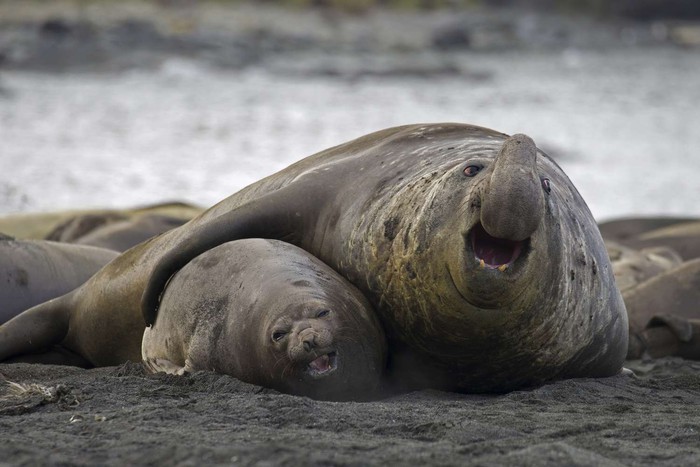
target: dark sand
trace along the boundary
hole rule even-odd
[[[0,421],[1,426],[0,465],[280,465],[414,464],[448,465],[700,465],[700,363],[673,358],[630,363],[637,376],[561,381],[536,389],[495,396],[473,396],[425,390],[373,403],[333,403],[286,395],[238,381],[232,377],[203,372],[188,376],[146,375],[139,364],[89,370],[65,367],[16,364],[0,364]]]

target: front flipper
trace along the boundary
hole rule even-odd
[[[69,326],[71,293],[48,301],[26,310],[0,326],[0,361],[4,361],[12,357],[48,352],[55,344],[59,344],[66,336]]]
[[[152,373],[163,373],[181,376],[193,372],[188,360],[186,361],[185,366],[181,366],[169,360],[161,358],[150,358],[143,360],[143,364],[146,369],[147,370]]]
[[[25,354],[6,359],[3,363],[26,363],[39,364],[56,365],[73,366],[87,369],[95,366],[86,359],[78,354],[57,344],[46,351],[38,353]]]
[[[321,203],[308,203],[308,199],[314,199],[318,193],[311,183],[298,184],[294,182],[287,186],[211,219],[187,224],[179,228],[167,246],[167,250],[154,266],[142,296],[141,307],[146,326],[152,325],[156,320],[160,298],[170,278],[190,261],[200,254],[226,242],[246,238],[260,238],[277,239],[297,244],[304,235],[304,227],[317,213],[315,206]]]

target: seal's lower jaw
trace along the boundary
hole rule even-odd
[[[337,368],[337,354],[334,350],[328,353],[320,356],[309,363],[307,367],[307,373],[313,377],[321,377],[326,376],[334,372]]]
[[[494,269],[505,273],[519,258],[523,257],[530,239],[515,241],[493,237],[484,229],[481,223],[477,223],[471,230],[468,235],[469,243],[474,254],[475,261],[478,262],[481,269]]]

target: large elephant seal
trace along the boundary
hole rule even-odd
[[[79,289],[58,302],[53,307],[96,308],[132,313],[142,309],[147,323],[155,322],[159,298],[170,278],[197,255],[235,238],[280,238],[303,248],[343,275],[368,297],[388,333],[391,369],[398,385],[473,391],[505,391],[557,378],[610,376],[619,372],[627,350],[628,326],[625,310],[596,223],[582,198],[559,167],[524,135],[511,136],[467,124],[408,125],[380,131],[311,156],[238,192],[184,225],[128,250]],[[24,347],[22,333],[9,334],[0,327],[0,360]],[[105,364],[119,357],[90,347],[88,342],[81,344]]]
[[[0,234],[0,325],[23,311],[45,301],[63,295],[81,285],[106,264],[117,256],[116,252],[94,247],[71,245],[39,240],[18,240]]]
[[[210,370],[231,375],[247,382],[273,388],[283,392],[333,400],[364,399],[377,396],[386,361],[386,342],[378,320],[366,299],[358,290],[325,264],[297,247],[275,240],[252,239],[225,243],[196,257],[173,277],[163,295],[158,319],[154,325],[145,330],[142,347],[143,361],[153,370],[174,373],[201,370]]]

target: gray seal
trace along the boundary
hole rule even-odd
[[[162,297],[159,316],[155,324],[144,331],[141,356],[151,370],[178,374],[200,370],[210,370],[234,376],[244,381],[290,393],[321,399],[340,400],[373,398],[380,393],[380,383],[386,361],[386,341],[378,320],[368,302],[358,290],[325,264],[297,247],[275,240],[250,239],[225,243],[198,256],[173,276]]]

